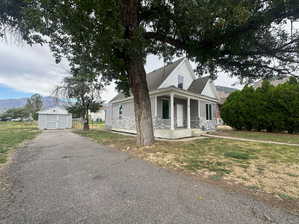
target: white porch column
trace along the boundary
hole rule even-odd
[[[154,117],[157,118],[157,112],[158,108],[157,110],[158,107],[157,102],[158,104],[157,100],[157,96],[154,96],[154,102],[155,100],[154,107]]]
[[[198,117],[200,120],[201,116],[200,104],[200,100],[198,100]]]
[[[191,127],[191,122],[190,107],[190,99],[188,96],[187,103],[187,128],[190,129]]]
[[[171,123],[171,130],[174,130],[174,95],[172,92],[170,95],[170,109],[171,115],[170,113]]]

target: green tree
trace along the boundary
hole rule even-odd
[[[234,91],[234,92],[230,94],[230,96],[226,99],[225,103],[221,106],[221,116],[224,122],[228,125],[239,130],[240,130],[243,128],[243,124],[239,121],[241,121],[240,107],[239,103],[241,102],[241,98],[242,92],[240,91]]]
[[[231,94],[231,95],[221,108],[221,114],[224,121],[229,125],[240,130],[244,128],[248,130],[254,129],[259,131],[264,130],[269,132],[278,131],[287,131],[290,133],[299,132],[299,84],[295,78],[291,78],[287,83],[281,84],[275,87],[267,80],[263,81],[262,86],[255,90],[251,87],[246,87],[241,91],[237,91]]]
[[[7,110],[7,111],[0,115],[0,119],[2,120],[19,119],[19,118],[21,119],[25,119],[29,117],[30,115],[30,114],[26,108],[24,107],[20,107],[22,108],[15,108]]]
[[[288,18],[298,19],[299,15],[299,6],[297,0],[270,0],[260,1],[244,0],[240,1],[232,0],[216,0],[212,1],[190,0],[90,0],[83,1],[75,0],[28,0],[24,1],[8,0],[2,11],[1,22],[21,29],[23,38],[30,42],[48,42],[58,61],[65,55],[71,62],[78,60],[72,58],[73,52],[80,52],[93,68],[99,71],[109,80],[116,79],[119,85],[127,94],[130,86],[134,99],[137,136],[137,143],[141,145],[149,145],[153,143],[152,115],[144,66],[146,55],[151,54],[163,56],[166,60],[170,60],[173,56],[185,55],[192,60],[198,63],[198,69],[201,73],[208,72],[214,75],[221,70],[243,78],[255,79],[261,77],[270,77],[275,75],[293,73],[296,67],[292,65],[298,62],[298,33],[291,36],[282,28]]]
[[[27,102],[25,106],[26,110],[31,114],[33,119],[36,120],[38,119],[38,115],[37,112],[41,110],[43,105],[43,100],[42,96],[38,94],[33,94],[28,100],[27,98]]]
[[[290,81],[284,84],[279,85],[275,88],[274,93],[275,104],[276,108],[275,107],[276,112],[278,109],[280,116],[278,121],[283,122],[283,130],[287,130],[290,133],[298,132],[299,130],[299,84],[294,80],[296,79],[290,79]]]
[[[94,74],[78,73],[75,75],[70,77],[66,77],[63,82],[63,85],[56,87],[56,95],[61,96],[67,99],[69,99],[70,105],[68,108],[69,112],[74,113],[72,114],[78,115],[84,119],[84,123],[83,128],[85,130],[89,130],[89,112],[95,112],[99,110],[102,104],[100,93],[103,87],[103,85],[99,79]]]

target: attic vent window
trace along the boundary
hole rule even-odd
[[[183,89],[184,77],[180,75],[178,75],[178,88]]]

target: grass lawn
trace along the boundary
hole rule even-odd
[[[90,129],[104,129],[105,125],[105,123],[103,122],[92,122],[92,120],[89,124]],[[74,121],[73,124],[73,128],[78,129],[83,129],[83,123],[80,121]]]
[[[0,164],[6,162],[7,160],[7,155],[8,151],[14,148],[24,141],[27,140],[34,138],[39,132],[35,123],[29,122],[0,122]]]
[[[253,191],[264,192],[270,193],[284,200],[286,199],[290,200],[299,199],[299,147],[239,141],[234,141],[223,139],[208,138],[191,141],[157,141],[154,146],[148,147],[136,148],[134,137],[122,135],[101,130],[92,130],[90,131],[74,131],[77,133],[91,138],[100,143],[126,151],[146,160],[150,161],[163,167],[172,168],[185,171],[202,177],[211,179],[215,181],[224,181],[228,183],[240,184]]]
[[[298,134],[294,134],[274,133],[261,132],[249,131],[244,131],[226,130],[220,130],[216,132],[211,132],[210,134],[225,136],[236,137],[249,139],[260,140],[268,141],[279,142],[295,144],[299,144],[299,136]]]

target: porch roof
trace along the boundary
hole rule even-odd
[[[195,100],[205,100],[217,103],[219,103],[219,99],[197,94],[188,90],[179,89],[179,88],[172,86],[170,87],[164,88],[149,92],[150,96],[157,96],[174,93],[176,95],[182,96],[188,98]],[[111,102],[112,104],[115,103],[123,102],[133,100],[133,96],[131,96],[123,99],[115,100],[112,102]]]

